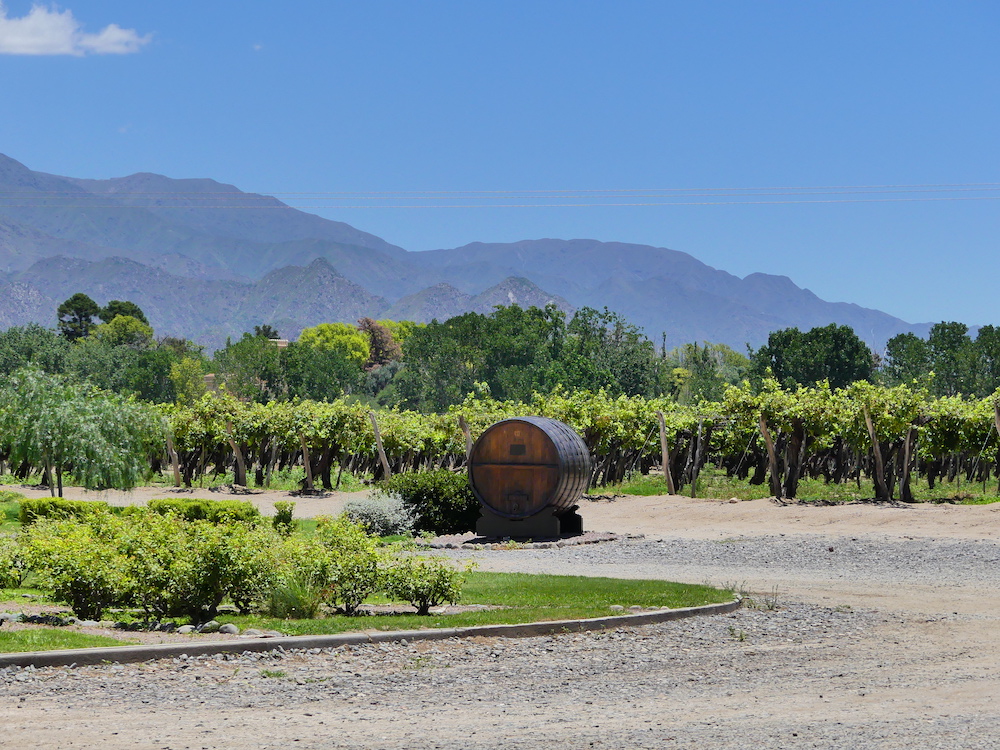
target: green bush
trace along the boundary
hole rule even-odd
[[[384,588],[387,596],[391,599],[409,602],[418,609],[418,615],[428,615],[430,607],[446,603],[454,604],[459,601],[465,572],[454,567],[443,559],[438,557],[428,558],[407,556],[394,559],[384,571]]]
[[[15,588],[21,586],[28,571],[28,562],[24,548],[17,538],[6,536],[0,536],[0,588]]]
[[[169,611],[173,614],[185,614],[194,622],[205,622],[215,617],[219,606],[227,595],[240,610],[245,612],[264,599],[273,587],[276,569],[274,531],[264,526],[253,527],[243,523],[219,524],[208,521],[193,521],[186,524],[181,557],[170,567]]]
[[[313,618],[318,615],[321,605],[330,598],[330,587],[328,582],[331,565],[331,556],[318,539],[286,538],[278,549],[279,563],[274,585],[267,600],[267,611],[270,616],[283,618]]]
[[[101,512],[82,520],[40,519],[23,534],[27,561],[39,580],[39,587],[68,602],[80,618],[97,619],[108,606],[141,606],[149,617],[187,616],[196,623],[212,619],[226,596],[244,612],[265,599],[273,587],[277,566],[277,535],[270,528],[242,523],[215,523],[205,520],[187,521],[176,514],[161,515],[146,509],[121,517]]]
[[[272,525],[275,530],[283,536],[290,536],[295,527],[295,523],[293,519],[293,513],[295,505],[295,501],[276,501],[274,504],[275,510],[275,514],[272,520]]]
[[[368,533],[377,536],[405,535],[412,534],[414,527],[414,517],[398,495],[390,494],[382,494],[374,497],[351,500],[344,504],[343,513],[351,520],[362,525]]]
[[[82,619],[99,619],[107,607],[128,605],[131,597],[132,584],[128,573],[129,561],[117,548],[115,541],[115,527],[122,522],[109,515],[94,515],[89,518],[90,524],[71,519],[39,519],[27,530],[24,541],[28,563],[38,577],[39,587],[50,590],[56,598],[68,602],[75,614]]]
[[[462,533],[473,530],[480,513],[480,504],[473,493],[465,474],[458,474],[443,469],[429,472],[397,474],[383,483],[381,488],[385,493],[397,495],[414,517],[415,530],[439,534]]]
[[[323,582],[329,593],[329,602],[342,608],[345,614],[353,615],[365,600],[380,588],[380,556],[376,539],[367,534],[362,526],[343,516],[334,519],[324,518],[318,519],[317,534],[323,557]]]
[[[251,502],[229,499],[217,500],[200,498],[168,497],[150,499],[146,506],[160,514],[172,513],[188,521],[205,520],[216,524],[241,522],[246,523],[257,523],[260,519],[260,512]]]
[[[77,518],[84,519],[97,512],[106,512],[109,508],[108,503],[101,501],[68,500],[63,498],[49,497],[51,498],[23,498],[19,500],[19,519],[22,525],[29,525],[42,518],[65,519]]]

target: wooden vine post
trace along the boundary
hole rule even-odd
[[[801,467],[805,446],[805,436],[804,421],[800,418],[793,418],[792,423],[792,430],[786,447],[785,476],[783,486],[783,498],[796,498],[801,472]]]
[[[470,429],[463,415],[458,415],[458,423],[465,436],[466,450],[466,464],[468,465],[474,444],[474,442],[472,438]]]
[[[910,466],[915,434],[915,429],[912,424],[908,429],[904,440],[901,472],[900,479],[900,499],[904,502],[913,504],[914,500],[910,484]]]
[[[769,431],[765,417],[762,412],[759,418],[759,430],[764,440],[768,456],[769,466],[769,483],[772,494],[775,498],[781,499],[783,490],[778,468],[778,463],[774,444]]]
[[[276,435],[272,435],[270,439],[270,453],[265,472],[264,485],[266,488],[270,488],[271,476],[272,470],[277,457],[278,447],[278,440]]]
[[[233,437],[233,427],[232,422],[226,422],[226,428],[228,441],[234,453],[236,462],[236,470],[234,480],[234,485],[246,486],[247,482],[245,461],[242,452]]]
[[[880,447],[872,419],[867,404],[863,408],[864,415],[867,427],[872,442],[875,468],[875,481],[876,499],[883,501],[890,501],[891,497],[886,484],[885,477],[884,465]]]
[[[384,475],[384,479],[389,479],[391,475],[390,467],[384,449],[379,428],[377,423],[375,413],[369,410],[369,415],[373,428],[378,452]]]
[[[299,435],[301,448],[302,449],[305,474],[305,486],[303,489],[311,491],[314,489],[314,483],[312,471],[310,455],[304,434],[300,433]]]
[[[169,434],[166,437],[166,444],[172,465],[174,477],[174,487],[181,487],[181,475],[178,456],[173,444],[172,439]]]
[[[672,495],[677,493],[674,483],[670,466],[670,460],[669,447],[667,439],[665,419],[661,411],[656,412],[659,425],[663,470],[668,493]]]
[[[704,421],[699,419],[696,442],[696,447],[694,455],[694,461],[692,466],[690,478],[691,478],[690,495],[692,498],[696,497],[698,477],[700,473],[704,450],[703,451],[704,444],[703,435]]]

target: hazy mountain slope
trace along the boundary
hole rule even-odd
[[[290,266],[272,272],[252,286],[236,309],[231,321],[238,330],[251,330],[253,326],[268,323],[276,327],[283,337],[294,338],[305,328],[326,322],[345,322],[353,324],[364,316],[379,318],[388,306],[387,300],[373,294],[342,276],[324,259],[316,259],[306,267]]]
[[[472,305],[473,295],[468,294],[444,282],[401,298],[385,311],[384,317],[393,320],[409,320],[425,323],[435,319],[442,321],[469,311]]]
[[[574,296],[603,283],[608,279],[640,280],[670,275],[685,276],[692,285],[716,292],[740,279],[732,275],[712,268],[683,252],[649,246],[581,239],[572,240],[543,239],[506,243],[475,243],[449,250],[438,250],[412,254],[413,261],[424,266],[438,269],[449,282],[467,291],[478,292],[510,276],[524,276],[542,287],[573,301]],[[471,284],[475,290],[466,289]]]
[[[273,198],[246,193],[212,180],[174,180],[159,175],[141,174],[110,180],[83,180],[34,172],[9,157],[0,155],[0,192],[17,198],[0,206],[0,218],[11,226],[4,234],[25,234],[28,227],[35,233],[35,239],[18,241],[19,256],[10,251],[0,256],[0,266],[16,271],[41,258],[57,254],[93,259],[120,256],[202,278],[259,277],[275,269],[324,257],[348,269],[347,274],[357,273],[358,281],[398,297],[435,282],[431,277],[422,281],[407,260],[409,253],[378,238],[340,222],[331,221],[290,208]]]
[[[396,257],[405,257],[406,251],[379,238],[344,223],[329,220],[291,208],[273,197],[243,192],[234,186],[209,179],[174,179],[152,173],[138,173],[126,177],[103,180],[70,179],[70,181],[90,192],[111,197],[122,206],[140,206],[166,220],[212,236],[251,241],[257,243],[278,243],[307,239],[327,240],[335,243],[375,249]]]
[[[550,294],[527,279],[519,277],[509,277],[498,284],[473,297],[470,301],[470,307],[471,311],[487,314],[492,313],[495,307],[500,305],[507,306],[515,304],[523,308],[534,307],[544,308],[547,304],[554,304],[570,317],[576,309],[564,299],[556,295]]]
[[[44,291],[45,297],[52,300],[52,305],[42,324],[55,325],[55,307],[76,292],[86,293],[102,306],[112,299],[131,300],[141,307],[159,336],[167,335],[217,341],[229,331],[228,321],[251,285],[238,282],[196,279],[178,276],[123,258],[110,258],[95,262],[78,259],[58,257],[40,261],[15,277],[18,282]]]
[[[477,295],[470,295],[446,283],[441,283],[402,298],[385,311],[384,317],[397,320],[413,320],[419,322],[428,322],[434,319],[441,321],[468,312],[491,314],[496,306],[516,304],[524,308],[533,306],[543,308],[550,303],[555,304],[570,317],[576,309],[560,296],[550,294],[527,279],[516,277],[510,277]]]
[[[563,296],[574,306],[609,307],[643,328],[650,338],[658,340],[664,331],[669,341],[679,342],[704,340],[727,344],[738,350],[764,343],[771,330],[794,326],[804,329],[833,323],[850,325],[869,345],[880,348],[889,337],[904,331],[926,332],[927,325],[915,326],[881,312],[850,304],[826,302],[782,276],[752,274],[744,279],[706,265],[686,253],[650,246],[582,240],[547,239],[503,244],[474,243],[460,248],[415,254],[417,263],[440,271],[450,283],[467,292],[514,273]]]

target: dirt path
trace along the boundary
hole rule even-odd
[[[541,571],[746,584],[758,605],[735,614],[605,633],[500,641],[479,639],[431,644],[373,645],[325,653],[12,672],[0,675],[0,733],[4,746],[135,748],[510,748],[654,748],[708,745],[730,748],[995,748],[1000,746],[1000,620],[1000,506],[830,507],[777,506],[767,500],[738,503],[659,497],[587,503],[582,509],[587,528],[642,535],[646,538],[578,548],[473,553],[482,569]],[[341,498],[330,498],[299,513],[332,512]],[[252,496],[263,507],[275,498]]]

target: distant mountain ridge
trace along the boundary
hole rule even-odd
[[[470,311],[489,312],[496,304],[556,305],[569,314],[584,305],[616,311],[641,327],[656,342],[664,331],[669,347],[696,340],[726,343],[738,350],[763,343],[771,330],[793,326],[803,329],[834,323],[849,325],[876,350],[890,337],[905,330],[925,335],[929,325],[913,325],[879,311],[845,303],[828,303],[782,276],[752,274],[743,279],[708,266],[684,252],[649,246],[592,240],[539,239],[510,243],[473,243],[460,248],[414,253],[353,227],[296,210],[273,197],[249,193],[210,179],[177,179],[146,173],[105,180],[62,177],[33,171],[13,159],[0,154],[0,270],[0,325],[55,324],[55,307],[74,292],[83,291],[102,304],[113,298],[130,299],[142,307],[159,334],[184,335],[211,346],[267,322],[289,337],[318,322],[353,322],[363,316],[430,321]]]

